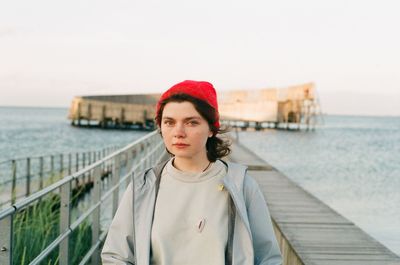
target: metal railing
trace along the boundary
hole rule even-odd
[[[14,159],[0,162],[0,209],[6,206],[10,206],[19,200],[35,192],[40,190],[62,178],[66,175],[70,175],[75,172],[95,162],[118,149],[115,145],[99,150],[76,153],[72,153],[22,158]]]
[[[69,247],[72,233],[84,222],[91,220],[91,247],[80,260],[79,264],[100,264],[100,247],[107,233],[107,224],[101,232],[101,217],[105,215],[99,211],[104,208],[111,212],[111,218],[116,212],[120,196],[120,191],[124,191],[129,183],[132,172],[139,172],[155,164],[166,155],[163,142],[158,133],[154,131],[139,139],[127,146],[76,172],[25,198],[0,212],[0,264],[14,264],[13,259],[15,255],[13,249],[16,237],[14,229],[21,229],[13,224],[14,219],[18,213],[25,211],[45,200],[45,196],[56,194],[59,198],[59,216],[49,216],[45,218],[59,218],[59,226],[57,236],[39,252],[40,253],[28,264],[39,264],[44,261],[49,254],[58,251],[57,262],[62,265],[71,263]],[[73,213],[72,192],[74,187],[89,174],[92,185],[88,206],[74,218]],[[112,166],[112,171],[109,177],[102,178],[102,171],[110,162]],[[106,203],[111,200],[111,204]]]

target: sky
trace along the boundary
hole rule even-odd
[[[152,0],[140,1],[71,0],[65,1],[38,0],[34,1],[0,1],[0,106],[35,106],[68,107],[74,96],[108,94],[161,93],[174,84],[186,79],[205,80],[213,83],[217,90],[256,89],[288,86],[311,82],[315,83],[323,112],[330,114],[369,115],[400,115],[400,17],[398,13],[400,2],[396,0],[337,0],[333,1],[301,0],[260,1],[214,0],[191,1],[185,0],[156,1]]]

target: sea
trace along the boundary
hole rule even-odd
[[[398,255],[400,255],[400,117],[388,117],[324,115],[323,121],[314,131],[292,131],[268,129],[261,131],[242,131],[238,133],[239,141],[300,186],[344,216]],[[0,107],[0,162],[18,158],[65,153],[71,153],[102,149],[111,146],[122,147],[149,133],[144,131],[122,130],[105,130],[93,128],[78,128],[70,125],[67,108]]]

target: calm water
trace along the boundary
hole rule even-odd
[[[274,166],[295,182],[356,224],[379,241],[396,253],[400,256],[400,117],[327,116],[324,127],[312,132],[295,132],[270,130],[261,132],[240,132],[239,137],[240,141],[246,144],[261,157]]]
[[[247,144],[251,149],[294,181],[366,231],[400,256],[400,117],[369,117],[327,116],[324,127],[312,132],[292,132],[271,130],[260,132],[240,132],[240,142]],[[70,126],[67,117],[67,109],[30,108],[10,108],[0,107],[0,161],[22,157],[95,150],[114,145],[123,146],[146,134],[145,132],[90,129],[81,129]]]
[[[0,107],[0,161],[8,160],[14,158],[65,153],[96,150],[111,146],[123,146],[146,134],[146,132],[91,129],[78,128],[70,126],[70,122],[67,118],[68,113],[68,109],[56,108],[18,108]]]

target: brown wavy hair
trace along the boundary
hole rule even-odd
[[[219,117],[216,112],[214,108],[204,101],[186,94],[182,93],[177,93],[164,100],[160,103],[160,107],[159,111],[156,115],[155,120],[158,127],[159,132],[162,137],[161,129],[161,125],[162,115],[165,105],[170,102],[182,102],[187,101],[193,104],[198,113],[207,121],[211,131],[213,132],[213,136],[208,138],[206,143],[207,157],[210,162],[214,162],[218,159],[226,156],[230,154],[231,150],[230,147],[231,143],[228,139],[223,139],[217,136],[225,133],[229,131],[229,128],[220,126],[220,128],[215,127],[214,124]]]

